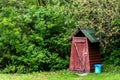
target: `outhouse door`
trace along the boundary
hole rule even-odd
[[[73,37],[72,40],[72,48],[71,52],[70,65],[70,69],[74,70],[75,71],[85,72],[88,71],[88,49],[87,51],[88,47],[86,46],[88,46],[87,42],[87,38],[85,37]]]

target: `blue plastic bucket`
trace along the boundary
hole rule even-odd
[[[95,73],[101,73],[102,71],[102,69],[103,65],[101,64],[95,64]]]

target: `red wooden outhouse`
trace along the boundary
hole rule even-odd
[[[96,33],[94,29],[78,29],[78,30],[72,37],[72,45],[71,49],[70,62],[69,68],[71,71],[84,72],[88,72],[86,73],[93,72],[94,70],[94,64],[99,64],[101,63],[100,58],[100,51],[99,42],[97,40],[95,35]]]

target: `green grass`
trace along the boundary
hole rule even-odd
[[[84,78],[81,80],[120,80],[120,74],[118,73],[103,73],[99,74],[91,73],[86,76],[81,77]]]
[[[0,74],[0,80],[120,80],[120,74],[118,73],[102,73],[100,74],[90,73],[86,76],[79,76],[73,73],[74,72],[64,71],[58,71],[56,72],[46,72],[36,73],[22,74]]]

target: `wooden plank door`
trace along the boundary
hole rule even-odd
[[[72,64],[71,68],[75,71],[79,71],[84,72],[86,71],[86,64],[88,63],[87,60],[88,62],[87,58],[88,60],[87,55],[87,45],[86,38],[82,37],[73,37],[72,43],[71,56],[70,61]]]

